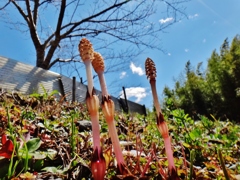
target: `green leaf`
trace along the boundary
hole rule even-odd
[[[34,164],[33,165],[33,169],[36,171],[40,171],[44,164],[44,160],[40,159],[42,160],[36,160]]]
[[[53,90],[50,94],[49,96],[51,96],[59,93],[58,90]]]
[[[192,148],[190,147],[192,146],[187,143],[183,142],[183,146],[187,148]]]
[[[190,132],[190,137],[194,140],[201,137],[201,131],[198,129],[194,129],[194,130]]]
[[[41,170],[43,171],[54,173],[57,173],[58,171],[59,170],[55,167],[46,167]]]
[[[65,171],[55,168],[57,167],[46,167],[41,170],[44,171],[52,173],[62,173]]]
[[[41,160],[46,158],[47,157],[46,152],[42,152],[36,151],[37,152],[29,153],[29,155],[33,156],[35,160]]]
[[[57,154],[57,151],[53,149],[48,149],[47,152],[47,156],[52,160],[54,160]]]
[[[41,140],[38,138],[32,138],[34,139],[30,139],[26,144],[29,152],[33,152],[37,150],[40,146],[41,144]]]

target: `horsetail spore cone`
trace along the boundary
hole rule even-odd
[[[94,57],[92,63],[92,65],[95,71],[98,75],[98,76],[100,83],[102,94],[103,97],[108,95],[106,84],[104,76],[104,68],[105,70],[104,60],[100,53],[96,52],[94,52]]]
[[[88,84],[88,91],[91,97],[92,94],[93,88],[93,86],[92,71],[91,66],[91,62],[93,59],[93,53],[94,51],[92,45],[89,40],[85,39],[87,38],[82,38],[80,42],[78,48],[79,48],[80,56],[84,63],[86,67],[86,72]]]

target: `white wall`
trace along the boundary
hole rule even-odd
[[[68,101],[72,101],[72,79],[54,72],[40,68],[35,67],[24,63],[19,62],[15,60],[7,58],[0,56],[0,89],[11,91],[17,91],[28,95],[35,92],[39,93],[43,93],[43,89],[41,87],[42,84],[49,94],[54,90],[56,90],[60,93],[65,96]],[[87,89],[87,86],[76,81],[76,101],[81,102],[85,102]],[[128,100],[129,108],[130,112],[139,112],[140,114],[144,114],[145,108],[143,111],[143,106],[132,102]],[[114,97],[111,97],[115,104],[115,110],[122,111],[122,109],[118,99]],[[96,94],[99,95],[100,103],[102,99],[100,91],[96,90]]]

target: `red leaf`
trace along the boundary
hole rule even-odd
[[[6,158],[10,159],[12,155],[14,147],[13,142],[11,140],[7,140],[7,138],[5,134],[3,135],[2,136],[2,147],[0,151],[0,156],[2,156]]]
[[[2,141],[2,145],[6,143],[7,137],[4,133],[2,136],[1,143]]]

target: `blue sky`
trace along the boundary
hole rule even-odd
[[[203,68],[207,67],[207,61],[214,49],[220,50],[219,49],[225,38],[227,38],[231,41],[237,34],[240,34],[240,11],[239,13],[240,5],[240,0],[194,0],[186,4],[186,12],[189,18],[178,22],[166,30],[166,33],[161,34],[162,44],[166,53],[151,51],[138,57],[140,59],[129,63],[129,70],[119,73],[125,78],[131,81],[139,81],[142,85],[138,87],[133,87],[125,88],[129,96],[135,101],[146,105],[146,107],[152,107],[153,101],[151,95],[149,84],[145,75],[144,63],[147,57],[149,57],[155,62],[157,70],[157,81],[158,95],[161,100],[163,97],[162,92],[164,87],[166,86],[174,88],[174,79],[177,79],[184,70],[186,62],[190,60],[192,65],[196,67],[199,62],[203,62]],[[174,19],[171,17],[162,18],[156,19],[161,23],[165,23]]]
[[[160,35],[161,43],[162,47],[165,51],[165,53],[155,50],[148,50],[143,54],[130,61],[128,67],[123,71],[112,74],[106,75],[107,82],[109,82],[113,79],[126,88],[128,98],[133,101],[142,104],[144,104],[151,109],[153,102],[149,83],[145,74],[144,64],[147,57],[149,57],[155,62],[157,70],[157,82],[158,94],[161,100],[164,86],[174,87],[174,78],[177,79],[182,72],[184,72],[185,64],[189,59],[194,67],[200,62],[203,62],[203,67],[206,67],[208,59],[214,49],[219,49],[225,38],[231,40],[238,34],[240,34],[240,11],[240,0],[193,0],[185,4],[186,8],[185,11],[189,19],[184,19],[171,26],[162,33]],[[35,54],[31,41],[18,31],[11,30],[4,24],[0,20],[0,56],[4,56],[34,65]],[[161,13],[157,14],[153,17],[152,21],[159,23],[166,23],[174,21],[173,17]],[[122,95],[121,91],[122,87],[118,87],[112,94],[117,97]]]

